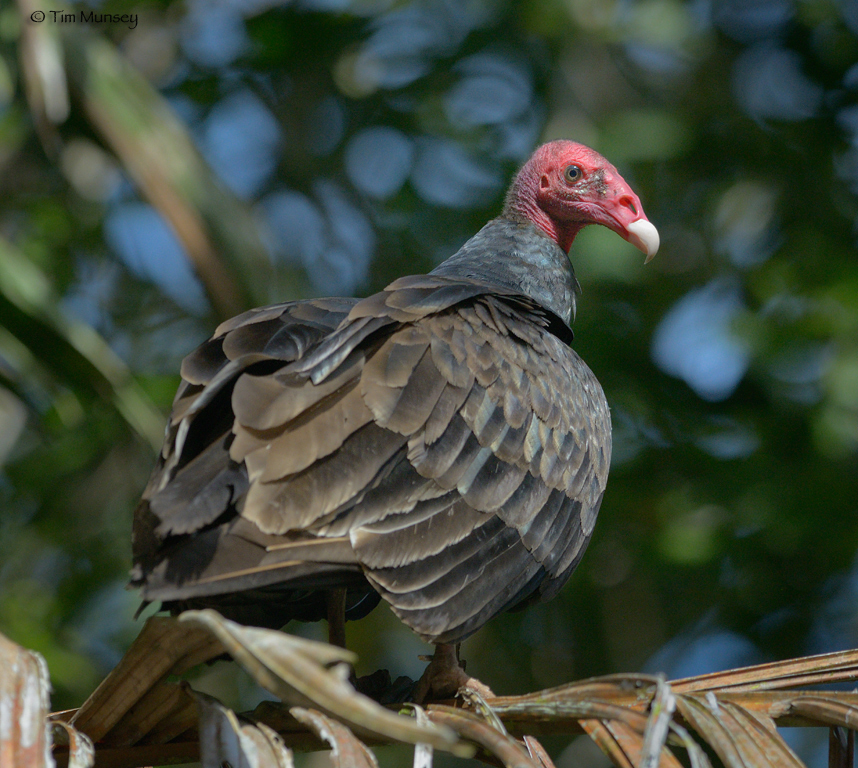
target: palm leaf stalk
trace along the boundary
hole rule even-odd
[[[777,731],[781,726],[830,728],[830,766],[851,765],[853,730],[858,722],[858,693],[808,687],[858,681],[858,649],[794,659],[670,681],[651,675],[608,675],[520,696],[502,696],[486,699],[466,692],[461,701],[430,702],[423,709],[409,705],[396,714],[357,692],[346,679],[353,656],[340,648],[296,638],[285,633],[241,626],[210,610],[187,612],[176,618],[152,617],[121,662],[79,709],[49,715],[54,727],[54,757],[58,764],[90,765],[76,759],[66,744],[93,742],[97,765],[124,768],[143,764],[164,765],[202,757],[204,765],[221,763],[232,755],[254,755],[246,764],[265,768],[291,764],[291,752],[330,748],[336,765],[374,765],[370,744],[413,744],[421,765],[431,765],[432,749],[472,754],[494,765],[538,767],[552,765],[534,736],[588,734],[617,766],[676,768],[684,763],[700,768],[723,767],[800,768],[803,764]],[[188,683],[172,681],[195,666],[227,653],[284,703],[264,702],[253,711],[237,715],[216,701],[193,692]],[[5,672],[0,684],[12,704],[35,686],[16,685]],[[30,653],[8,643],[9,653]],[[45,714],[46,701],[35,708]]]

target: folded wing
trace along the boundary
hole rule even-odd
[[[228,323],[185,361],[164,450],[135,517],[135,577],[147,598],[178,604],[230,606],[263,614],[270,623],[324,616],[324,589],[346,586],[351,616],[361,615],[379,594],[408,626],[435,643],[460,641],[500,611],[553,595],[575,567],[593,530],[610,463],[610,419],[602,391],[594,376],[567,343],[571,335],[566,324],[525,297],[480,283],[435,276],[405,278],[364,301],[330,300],[291,303],[249,313]]]

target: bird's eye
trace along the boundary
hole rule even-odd
[[[566,181],[571,183],[575,182],[581,178],[582,174],[581,168],[576,165],[571,165],[565,168],[564,175]]]

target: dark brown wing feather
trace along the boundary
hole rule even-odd
[[[317,592],[336,586],[347,586],[353,615],[364,612],[367,593],[380,594],[408,626],[430,641],[454,643],[501,611],[554,594],[575,567],[589,539],[604,489],[610,458],[610,419],[600,385],[567,343],[571,334],[561,321],[519,295],[475,282],[429,276],[405,278],[364,301],[330,300],[294,303],[253,311],[222,325],[214,338],[186,359],[163,452],[135,518],[135,578],[147,598],[185,604],[268,605],[267,622],[322,617],[325,604]]]

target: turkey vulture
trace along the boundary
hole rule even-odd
[[[430,274],[402,278],[366,299],[334,298],[295,301],[252,310],[220,325],[212,338],[184,359],[164,445],[134,517],[132,579],[146,601],[160,600],[167,609],[213,607],[234,621],[277,628],[291,619],[318,620],[344,610],[346,619],[361,618],[383,598],[406,625],[440,649],[463,640],[500,612],[553,597],[575,569],[591,536],[607,479],[611,449],[610,413],[598,379],[570,347],[577,283],[567,254],[579,229],[591,223],[604,225],[652,257],[660,242],[635,193],[608,161],[591,149],[566,140],[540,146],[514,178],[501,213]]]

